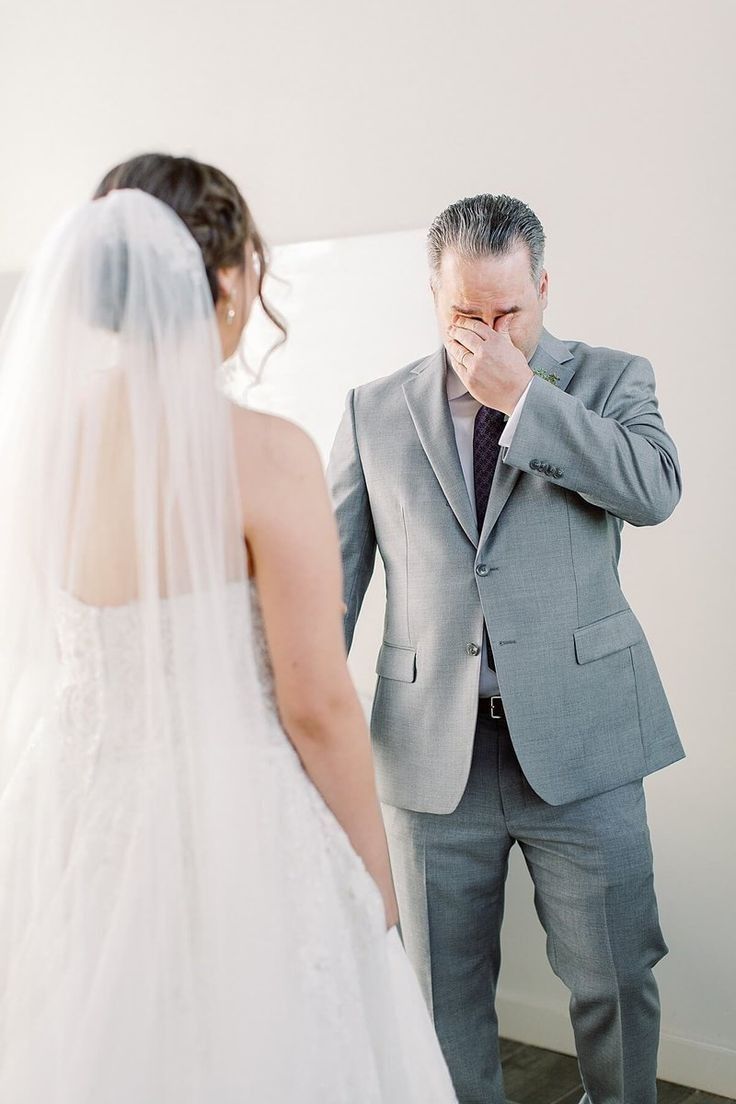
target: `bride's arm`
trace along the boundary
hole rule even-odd
[[[364,715],[347,668],[343,624],[342,571],[337,532],[319,455],[309,437],[296,425],[268,415],[239,411],[235,414],[235,435],[248,545],[251,553],[274,673],[278,706],[282,722],[309,775],[340,822],[383,894],[388,927],[397,922],[398,915],[385,833],[376,787],[370,738]]]

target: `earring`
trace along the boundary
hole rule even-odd
[[[232,325],[235,319],[236,313],[234,305],[234,295],[231,291],[229,302],[229,306],[226,315],[226,325]]]

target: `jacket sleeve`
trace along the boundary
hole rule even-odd
[[[350,650],[356,624],[367,588],[374,570],[377,542],[367,489],[356,435],[354,409],[354,389],[347,394],[345,410],[332,447],[326,471],[328,485],[336,517],[342,556],[344,577],[344,598],[347,608],[345,619],[346,649]]]
[[[600,415],[586,408],[581,400],[537,376],[531,381],[512,442],[501,454],[502,461],[525,472],[533,472],[580,495],[583,499],[636,526],[660,524],[672,513],[681,495],[681,478],[676,447],[666,431],[658,407],[653,369],[648,359],[634,356],[627,362],[605,402]]]

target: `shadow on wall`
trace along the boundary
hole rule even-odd
[[[4,321],[14,293],[22,275],[20,272],[2,272],[0,275],[0,327]]]

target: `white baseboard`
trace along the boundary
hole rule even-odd
[[[698,1041],[680,1038],[663,1032],[660,1041],[658,1075],[660,1079],[726,1097],[736,1097],[736,1050]],[[574,1055],[575,1048],[572,1030],[566,1010],[533,1004],[526,1000],[499,994],[496,1003],[502,1036],[524,1043]]]

